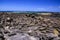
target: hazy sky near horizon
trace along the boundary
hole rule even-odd
[[[60,0],[0,0],[0,11],[47,11],[60,12]]]

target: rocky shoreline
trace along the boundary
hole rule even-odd
[[[22,13],[24,14],[10,13],[12,14],[8,13],[0,13],[0,40],[60,40],[60,16],[59,18],[60,14],[59,16],[51,15],[47,15],[33,14],[26,14]]]

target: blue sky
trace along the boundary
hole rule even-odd
[[[60,0],[0,0],[0,11],[47,11],[60,12]]]

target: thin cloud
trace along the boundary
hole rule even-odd
[[[59,9],[60,7],[60,6],[58,7]]]
[[[44,8],[36,8],[37,10],[42,11],[46,11],[46,9]]]

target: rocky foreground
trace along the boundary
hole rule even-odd
[[[47,15],[33,14],[18,14],[12,13],[14,14],[6,13],[0,13],[0,40],[60,40],[60,16],[59,18],[60,14],[59,16],[51,15]]]

